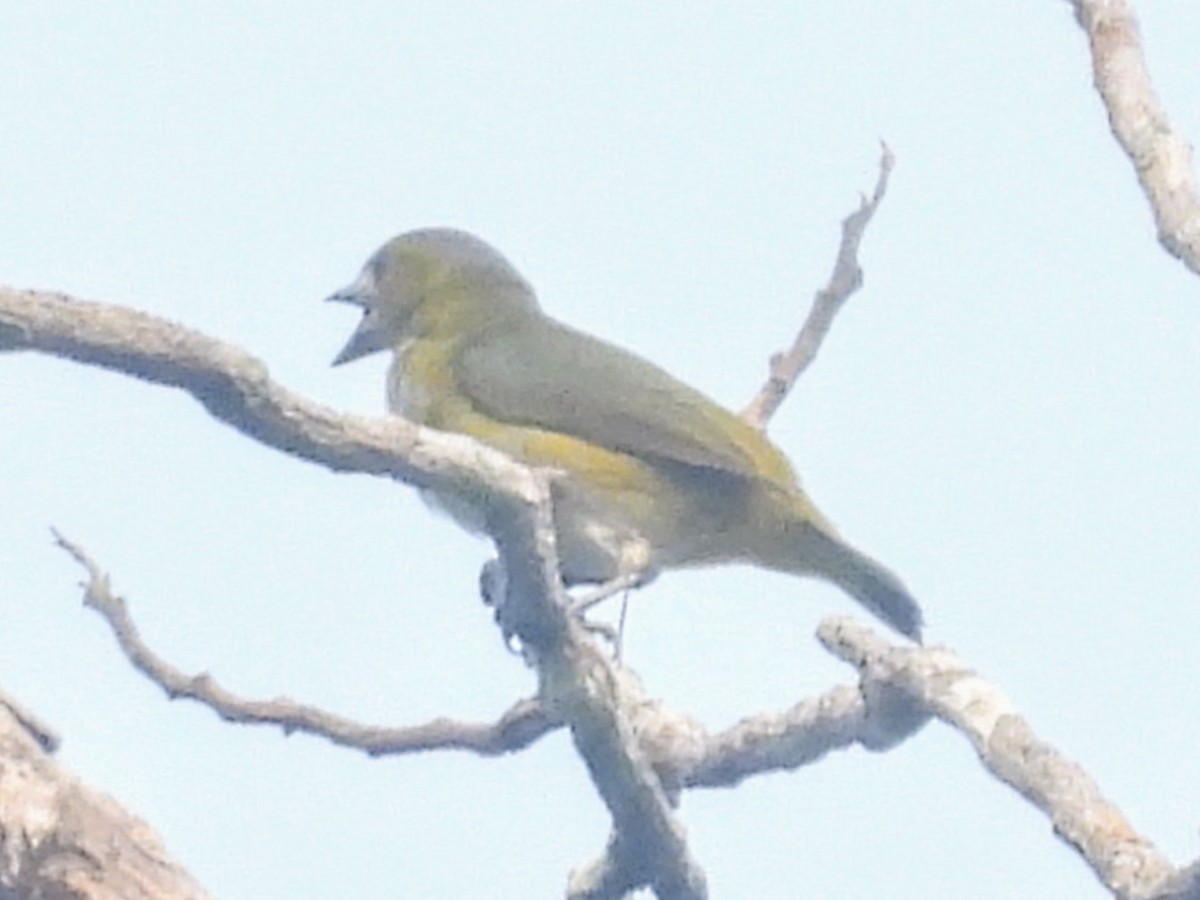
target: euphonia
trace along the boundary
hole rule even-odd
[[[327,299],[362,307],[362,320],[333,363],[339,365],[385,349],[393,352],[387,387],[389,409],[412,421],[436,429],[468,435],[529,465],[554,469],[553,510],[561,574],[566,585],[606,582],[670,568],[738,561],[833,582],[898,632],[920,641],[923,614],[910,593],[891,571],[845,542],[802,489],[786,457],[759,430],[643,358],[563,324],[542,311],[532,286],[501,253],[474,235],[447,227],[406,232],[384,244],[367,262],[356,280]],[[429,497],[472,531],[482,527],[482,513],[469,497],[442,494]]]

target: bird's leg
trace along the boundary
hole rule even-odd
[[[484,563],[479,576],[479,586],[481,598],[486,606],[492,608],[495,620],[501,628],[503,640],[507,649],[514,654],[523,655],[521,647],[511,627],[507,624],[504,609],[507,600],[508,580],[504,567],[500,559],[491,559]],[[583,599],[582,605],[578,602],[571,602],[567,611],[577,618],[586,630],[603,638],[613,645],[619,656],[620,640],[620,631],[607,624],[588,621],[583,614],[589,609],[612,595],[640,583],[636,578],[617,578],[590,592]]]
[[[625,619],[626,605],[622,606],[618,625],[614,627],[606,623],[589,621],[586,616],[587,612],[604,601],[618,594],[624,595],[627,603],[629,591],[647,585],[657,577],[658,569],[646,567],[624,572],[578,596],[571,596],[567,611],[587,630],[603,638],[613,645],[615,654],[619,659]],[[485,604],[493,609],[495,619],[500,626],[506,647],[513,653],[522,652],[512,630],[505,622],[504,608],[507,598],[508,578],[500,559],[491,559],[484,564],[479,575],[480,596]]]
[[[616,636],[614,642],[614,657],[617,662],[622,661],[623,649],[623,641],[626,618],[629,604],[629,594],[627,590],[622,596],[620,611],[616,628]]]
[[[580,617],[592,608],[615,595],[648,585],[658,574],[656,570],[644,569],[622,573],[580,596],[574,597],[570,609],[573,614]]]
[[[530,660],[506,615],[506,605],[508,601],[508,577],[501,560],[497,558],[486,561],[480,571],[479,580],[480,596],[486,606],[492,609],[495,622],[499,625],[504,643],[509,652],[524,657],[528,663]],[[579,621],[585,629],[607,640],[615,647],[619,647],[619,636],[616,630],[604,623],[591,623],[580,614]],[[574,603],[567,610],[574,616]]]
[[[603,637],[612,645],[615,659],[620,660],[622,653],[622,647],[629,592],[650,583],[658,574],[656,569],[646,568],[621,574],[599,585],[583,595],[574,598],[569,612],[578,619],[586,629]],[[586,617],[587,611],[617,594],[622,595],[622,605],[616,626],[589,621]]]

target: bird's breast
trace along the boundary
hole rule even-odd
[[[447,423],[454,409],[466,402],[460,395],[453,376],[452,361],[453,348],[445,341],[411,338],[395,346],[387,382],[388,409],[414,422],[445,430],[457,430]]]

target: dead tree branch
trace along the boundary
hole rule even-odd
[[[842,221],[842,237],[831,276],[826,286],[816,293],[807,318],[788,351],[774,355],[771,360],[769,377],[751,402],[741,413],[741,417],[756,427],[764,429],[799,377],[814,360],[839,311],[851,295],[862,286],[864,277],[857,255],[866,228],[885,195],[888,181],[896,159],[884,143],[879,175],[872,196],[862,198],[859,208]]]
[[[144,823],[119,806],[112,798],[84,786],[51,758],[40,738],[44,731],[31,732],[27,723],[12,713],[8,702],[0,704],[0,897],[70,898],[74,900],[202,900],[208,896],[175,861],[169,858],[157,836]]]
[[[854,620],[839,618],[823,622],[818,635],[829,651],[857,667],[864,676],[864,694],[870,696],[872,683],[903,695],[911,703],[967,736],[986,769],[1030,801],[1052,821],[1054,832],[1076,851],[1115,896],[1135,900],[1177,897],[1189,874],[1176,869],[1149,841],[1138,834],[1086,773],[1037,736],[1002,692],[965,666],[950,650],[941,647],[911,648],[891,645]]]
[[[1200,274],[1200,200],[1193,171],[1191,146],[1173,128],[1151,82],[1145,60],[1137,21],[1131,6],[1124,0],[1070,0],[1077,22],[1087,35],[1092,60],[1094,84],[1105,106],[1112,132],[1131,162],[1154,215],[1159,241],[1167,252],[1181,260],[1193,273]]]

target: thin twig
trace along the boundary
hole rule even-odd
[[[848,298],[862,286],[863,274],[858,261],[858,250],[866,228],[885,195],[890,174],[896,160],[887,145],[883,142],[879,174],[872,196],[861,198],[860,207],[843,220],[841,241],[829,282],[815,296],[807,318],[788,352],[775,355],[771,360],[769,377],[752,401],[741,413],[742,418],[757,428],[764,429],[799,377],[815,358],[837,314]]]
[[[437,749],[467,750],[484,755],[496,755],[520,750],[560,726],[535,698],[517,702],[494,723],[469,723],[442,717],[417,726],[387,728],[367,725],[283,697],[270,700],[251,700],[237,696],[220,685],[208,674],[188,675],[161,659],[142,639],[123,599],[112,591],[109,579],[80,546],[54,531],[55,542],[87,570],[84,604],[99,613],[110,626],[121,650],[129,661],[172,699],[186,698],[202,703],[227,721],[278,726],[287,734],[299,732],[325,738],[338,745],[360,750],[372,756],[393,755]]]

